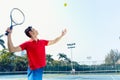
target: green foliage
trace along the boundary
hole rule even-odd
[[[3,72],[10,71],[17,71],[26,70],[27,68],[27,62],[26,57],[20,57],[16,56],[12,53],[11,53],[6,49],[2,49],[4,50],[0,51],[0,71],[5,71]]]
[[[52,55],[48,54],[47,55],[47,66],[45,67],[45,71],[70,71],[72,69],[71,66],[71,61],[67,56],[67,55],[63,53],[59,53],[58,56],[58,60],[54,60],[52,57]],[[74,65],[77,65],[74,67],[78,68],[76,66],[80,66],[79,65],[77,62],[73,62]]]
[[[0,45],[5,49],[6,48],[4,44],[5,43],[4,40],[0,39]]]
[[[118,50],[111,50],[110,53],[109,52],[105,58],[105,64],[93,65],[81,65],[74,61],[72,61],[68,58],[66,54],[62,53],[59,53],[58,56],[58,60],[56,60],[52,58],[54,56],[50,54],[47,54],[46,56],[47,62],[47,66],[43,69],[46,71],[71,71],[72,67],[71,68],[71,63],[73,64],[73,68],[77,71],[84,71],[99,70],[118,70],[120,69],[120,65],[118,64],[114,64],[119,60],[120,56],[120,52],[119,54]],[[4,72],[9,71],[25,71],[27,70],[28,62],[26,56],[17,56],[13,54],[15,53],[11,53],[6,49],[4,49],[0,51],[0,71]]]
[[[26,57],[23,57],[17,56],[14,61],[15,66],[16,64],[15,71],[26,71],[27,69],[28,62]]]
[[[47,63],[48,65],[52,65],[54,60],[52,57],[52,55],[48,54],[46,55]]]
[[[117,51],[119,50],[112,50],[111,48],[110,54],[109,52],[105,58],[105,62],[106,64],[110,64],[114,65],[120,58],[120,52]]]

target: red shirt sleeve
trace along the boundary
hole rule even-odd
[[[49,41],[47,40],[40,40],[45,44],[43,45],[47,46]]]
[[[22,50],[25,50],[27,45],[27,42],[25,42],[20,45],[20,46]]]

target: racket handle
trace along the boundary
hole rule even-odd
[[[7,36],[9,33],[7,30],[5,34]]]
[[[7,36],[9,33],[7,30],[5,34]],[[10,30],[12,30],[13,26],[10,26]]]

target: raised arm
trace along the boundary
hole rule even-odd
[[[12,42],[11,36],[12,30],[11,30],[8,28],[7,30],[9,33],[7,36],[8,49],[10,52],[15,52],[23,50],[21,49],[22,48],[18,46],[16,47],[15,48]]]
[[[65,29],[64,29],[61,34],[61,35],[56,38],[53,40],[49,40],[48,45],[52,45],[56,43],[66,34],[67,30]]]

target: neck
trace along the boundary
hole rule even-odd
[[[37,41],[39,39],[36,37],[31,37],[32,40]]]

